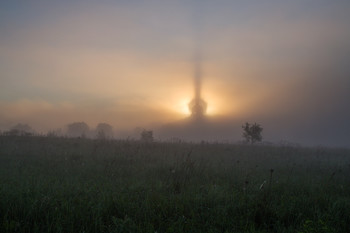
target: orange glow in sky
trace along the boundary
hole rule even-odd
[[[348,100],[350,96],[349,62],[350,34],[350,1],[242,1],[194,1],[72,1],[4,1],[0,10],[0,132],[19,123],[27,123],[40,132],[61,127],[75,121],[84,121],[93,127],[100,122],[107,122],[119,129],[132,129],[136,127],[149,127],[183,119],[192,115],[188,105],[194,97],[195,52],[200,47],[200,77],[201,97],[207,104],[206,116],[210,117],[223,116],[230,120],[255,121],[275,129],[276,138],[282,139],[289,132],[297,138],[316,138],[323,134],[324,140],[348,141],[350,129],[348,121],[350,113]],[[328,132],[331,137],[319,132]]]

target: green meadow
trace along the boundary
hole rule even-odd
[[[311,148],[291,146],[242,145],[219,143],[179,143],[160,142],[146,143],[130,140],[102,140],[40,137],[0,136],[0,232],[159,232],[295,232],[310,233],[349,232],[350,226],[350,150],[337,148]]]

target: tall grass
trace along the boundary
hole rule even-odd
[[[259,146],[222,144],[160,143],[146,143],[125,140],[103,141],[84,139],[50,138],[39,137],[0,137],[0,232],[251,232],[347,232],[350,228],[350,150],[341,149]]]

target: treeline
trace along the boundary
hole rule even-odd
[[[20,123],[11,127],[11,128],[2,132],[0,130],[0,135],[5,136],[36,136],[59,137],[87,138],[108,139],[113,139],[115,136],[115,132],[113,128],[110,124],[106,123],[99,123],[95,128],[91,128],[87,123],[83,122],[75,122],[68,124],[62,130],[61,128],[53,130],[49,130],[46,134],[39,133],[27,124],[22,124]],[[139,128],[133,133],[142,140],[148,142],[153,140],[153,131]]]
[[[90,128],[88,124],[84,122],[74,122],[69,124],[68,124],[62,129],[50,130],[45,134],[41,133],[37,133],[34,129],[27,124],[22,124],[20,123],[3,132],[0,131],[0,136],[36,136],[59,137],[84,138],[102,139],[102,140],[115,138],[115,132],[113,128],[110,124],[106,123],[100,123],[94,128]],[[247,122],[242,126],[242,136],[243,140],[239,143],[252,144],[258,143],[261,144],[262,140],[262,133],[263,129],[258,123],[251,124]],[[136,128],[133,133],[126,138],[139,139],[146,142],[153,142],[154,138],[153,131],[140,128]],[[172,141],[182,141],[181,139],[174,137],[169,139]],[[268,142],[264,142],[265,145]]]

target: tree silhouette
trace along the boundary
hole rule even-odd
[[[113,136],[113,127],[110,125],[106,123],[99,123],[96,128],[97,138],[100,139],[105,139],[112,138]]]
[[[146,142],[153,142],[154,138],[153,137],[153,131],[149,130],[143,130],[141,133],[141,141]]]
[[[75,122],[70,124],[66,127],[68,128],[67,134],[72,137],[80,137],[84,138],[86,137],[88,132],[89,132],[89,126],[84,122]]]
[[[260,125],[256,123],[252,124],[250,124],[247,122],[242,126],[243,130],[243,135],[242,135],[246,141],[247,142],[253,144],[253,143],[262,141],[262,137],[261,132],[262,134],[263,129]]]
[[[9,131],[5,131],[4,134],[4,135],[9,136],[31,136],[35,134],[35,132],[29,125],[25,124],[20,124],[20,123],[12,127],[11,128]]]

